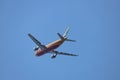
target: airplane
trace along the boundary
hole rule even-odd
[[[62,36],[60,33],[57,33],[57,35],[61,38],[57,40],[48,44],[49,45],[44,45],[39,41],[32,35],[29,33],[28,35],[37,46],[37,47],[34,48],[35,54],[35,56],[41,56],[47,53],[52,53],[52,54],[51,58],[54,59],[52,58],[56,58],[57,54],[63,55],[74,56],[79,56],[75,54],[73,54],[62,52],[61,52],[54,50],[60,46],[60,45],[64,43],[64,41],[68,41],[75,42],[75,40],[68,39],[67,37],[66,37],[69,31],[69,26],[64,33]]]

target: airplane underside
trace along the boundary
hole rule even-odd
[[[52,52],[52,51],[58,47],[59,47],[59,45],[55,45],[53,46],[52,46],[44,50],[41,50],[40,47],[37,51],[36,49],[36,56],[41,56],[45,54],[50,52],[51,54]],[[54,52],[52,57],[55,57],[56,55],[55,56],[56,52],[55,54]]]
[[[62,36],[60,33],[57,33],[57,35],[61,38],[53,42],[48,44],[49,45],[45,45],[43,44],[39,41],[33,36],[30,34],[27,35],[32,39],[32,41],[39,47],[37,47],[34,49],[36,57],[37,56],[41,56],[47,53],[52,53],[52,54],[51,58],[55,58],[57,55],[57,54],[71,56],[77,56],[79,55],[69,53],[61,52],[54,50],[57,48],[61,45],[62,45],[64,41],[76,42],[75,41],[75,40],[68,39],[68,37],[66,37],[69,30],[69,29],[68,27]]]

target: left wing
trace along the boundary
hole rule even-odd
[[[79,55],[68,53],[56,51],[51,51],[54,53],[62,55],[73,56],[77,56]]]
[[[46,49],[45,45],[41,44],[41,42],[40,42],[34,37],[30,34],[27,35],[32,39],[35,44],[36,42],[37,47],[38,45],[40,49],[45,50]]]

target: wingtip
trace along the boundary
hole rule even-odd
[[[80,56],[78,54],[74,54],[74,56]]]
[[[28,36],[31,36],[30,32],[29,34],[28,32]]]

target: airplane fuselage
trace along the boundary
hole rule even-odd
[[[60,40],[57,40],[47,45],[46,46],[47,49],[43,50],[42,51],[39,47],[39,49],[35,51],[35,55],[38,56],[40,56],[49,52],[59,47],[65,40],[58,39]]]
[[[37,56],[41,56],[47,53],[52,53],[51,58],[53,59],[54,57],[55,59],[58,54],[61,55],[74,56],[78,56],[78,55],[64,52],[57,51],[56,48],[57,48],[64,43],[64,41],[76,42],[75,41],[75,40],[68,39],[67,34],[69,31],[69,26],[64,33],[62,36],[60,33],[57,33],[57,34],[59,37],[59,39],[55,41],[50,43],[47,45],[45,45],[43,44],[32,35],[29,33],[28,35],[33,42],[38,46],[34,48],[35,54]]]

